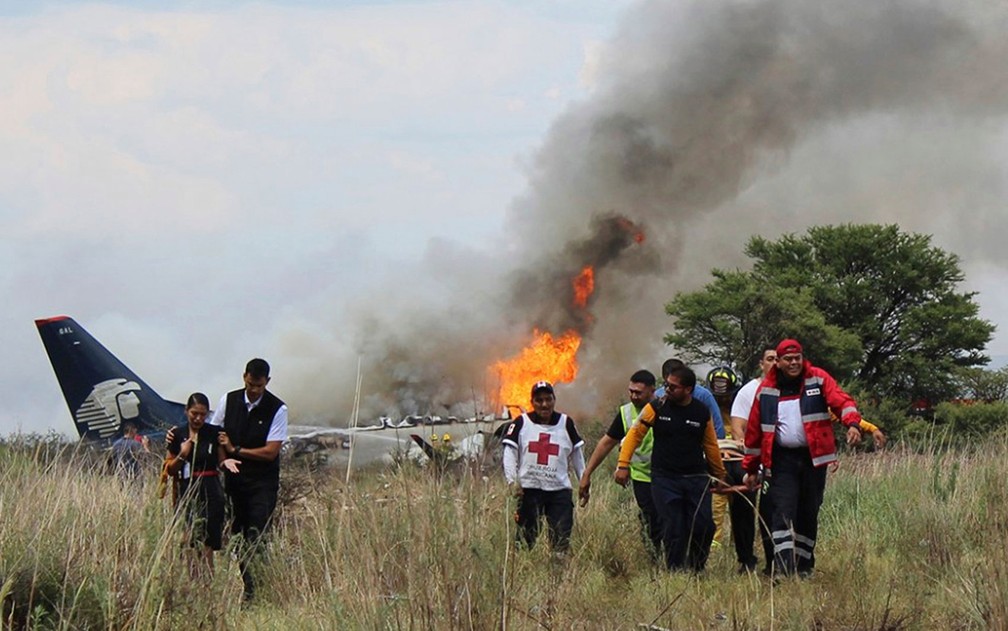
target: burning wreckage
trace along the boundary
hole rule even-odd
[[[290,425],[283,451],[289,458],[315,465],[365,466],[377,462],[415,461],[499,463],[499,439],[507,422],[525,409],[529,384],[544,379],[556,383],[571,383],[578,374],[577,354],[583,337],[591,328],[595,318],[587,308],[595,290],[595,270],[615,260],[626,247],[644,242],[643,231],[625,217],[611,215],[595,218],[592,238],[568,246],[567,265],[550,266],[551,274],[536,274],[533,284],[522,282],[515,289],[540,296],[545,311],[531,319],[532,339],[513,357],[489,363],[488,379],[498,384],[495,402],[523,402],[519,405],[500,404],[503,414],[466,418],[408,415],[397,422],[380,416],[376,425],[346,428]],[[136,426],[139,435],[159,443],[167,429],[184,423],[184,405],[162,397],[74,320],[65,315],[36,320],[37,327],[82,441],[106,446],[122,435],[125,424]]]
[[[411,461],[420,463],[477,462],[491,466],[500,465],[500,437],[508,421],[526,410],[529,385],[544,379],[556,384],[573,382],[578,373],[577,355],[583,339],[595,321],[589,307],[595,291],[596,270],[614,262],[627,248],[644,243],[644,232],[626,217],[610,214],[594,218],[591,238],[568,246],[567,264],[551,266],[548,275],[538,269],[533,278],[518,281],[516,291],[519,295],[538,295],[545,311],[531,320],[531,338],[514,356],[488,363],[487,382],[499,384],[489,406],[504,409],[500,415],[466,418],[408,415],[397,422],[388,417],[380,417],[378,423],[363,427],[325,430],[293,435],[285,449],[295,458],[304,458],[326,465],[346,466],[352,460],[352,467],[376,461],[393,462]]]
[[[154,445],[160,445],[168,428],[184,424],[184,405],[163,398],[69,316],[56,316],[35,321],[82,442],[105,449],[122,435],[127,424],[137,429],[137,435]],[[290,425],[283,451],[289,458],[314,465],[349,464],[353,452],[353,466],[361,466],[406,456],[422,459],[428,457],[410,434],[427,427],[439,446],[432,453],[441,455],[449,454],[454,458],[478,459],[491,443],[484,436],[503,426],[505,418],[489,417],[460,420],[454,417],[422,416],[410,415],[397,422],[383,416],[376,425],[349,428]],[[445,442],[450,443],[450,450],[443,447]]]

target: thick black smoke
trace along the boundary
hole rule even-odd
[[[515,271],[511,280],[512,304],[528,306],[509,315],[519,324],[530,325],[539,330],[561,333],[572,329],[583,335],[590,332],[594,319],[590,309],[594,301],[593,293],[585,306],[576,303],[573,280],[585,269],[602,270],[628,254],[626,250],[635,246],[640,247],[647,239],[639,227],[624,217],[613,213],[590,217],[590,231],[586,238],[565,243],[554,253],[528,267],[522,267]]]
[[[990,205],[1003,197],[1004,170],[998,168],[990,136],[1004,137],[1004,118],[1008,108],[1006,10],[996,2],[953,3],[857,0],[840,5],[799,0],[720,2],[669,2],[664,0],[636,5],[605,50],[594,95],[556,120],[528,172],[528,191],[513,205],[499,251],[487,253],[439,243],[422,268],[450,290],[402,315],[372,319],[369,329],[353,325],[370,372],[386,376],[390,387],[370,394],[368,414],[412,406],[408,411],[437,412],[480,399],[494,389],[485,376],[485,366],[522,348],[533,326],[559,333],[570,327],[585,331],[579,379],[559,395],[565,410],[599,413],[617,397],[628,375],[641,366],[655,369],[666,352],[659,342],[668,326],[662,307],[676,292],[706,283],[710,267],[741,263],[739,250],[752,232],[773,236],[818,223],[897,221],[914,230],[950,233],[942,243],[959,244],[957,235],[984,232],[984,220],[1004,222],[1003,209]],[[588,313],[572,309],[570,281],[585,265],[596,265],[596,291]],[[979,189],[964,197],[947,178],[947,172],[985,173]],[[973,246],[1004,260],[1004,249],[979,236]],[[975,218],[964,212],[970,204],[984,211]]]

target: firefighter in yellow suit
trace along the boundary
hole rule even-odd
[[[730,368],[721,366],[708,372],[706,381],[709,389],[714,396],[722,415],[726,419],[730,417],[730,409],[734,396],[738,389],[739,381],[738,377]],[[715,527],[715,532],[712,544],[715,548],[722,545],[726,527],[730,495],[714,494],[712,498]],[[729,432],[724,440],[719,440],[723,460],[730,460],[734,458],[736,450],[740,452],[742,448],[733,449],[735,443],[742,443],[744,436],[737,437],[730,434],[730,427],[726,424],[725,429]]]

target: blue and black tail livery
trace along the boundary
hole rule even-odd
[[[34,321],[35,322],[81,439],[110,440],[122,435],[122,424],[128,422],[134,423],[141,434],[158,434],[173,426],[184,423],[184,405],[164,399],[69,316],[58,316]]]

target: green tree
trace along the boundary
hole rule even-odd
[[[958,382],[963,396],[989,403],[1008,399],[1008,367],[1003,367],[998,370],[990,370],[974,367],[962,368],[958,374]]]
[[[896,225],[849,225],[812,227],[803,235],[788,234],[774,241],[757,236],[750,239],[745,252],[755,261],[751,272],[715,272],[715,281],[699,292],[677,295],[666,309],[675,319],[673,331],[665,340],[694,354],[699,359],[711,359],[716,352],[748,369],[766,342],[788,336],[798,337],[808,349],[809,357],[829,370],[831,362],[838,378],[849,376],[843,366],[850,366],[844,353],[857,346],[853,375],[869,393],[906,398],[955,396],[958,385],[951,375],[961,368],[986,364],[984,349],[995,327],[979,317],[973,293],[956,291],[963,278],[958,257],[933,246],[929,235],[902,233]],[[705,315],[718,323],[705,329],[699,325]],[[813,323],[822,323],[803,330],[797,322]],[[743,292],[739,297],[724,297],[727,291]],[[761,300],[774,307],[760,310]],[[830,354],[841,352],[840,359],[831,359]],[[761,327],[765,335],[750,332]],[[846,335],[858,340],[853,346]],[[732,325],[739,329],[729,336]]]
[[[715,280],[699,292],[680,293],[666,307],[666,312],[676,320],[673,332],[665,336],[665,341],[676,348],[686,360],[729,366],[745,375],[754,375],[764,348],[773,348],[784,337],[797,337],[805,342],[807,355],[814,361],[839,377],[851,376],[857,367],[862,350],[856,335],[828,323],[815,305],[809,292],[799,288],[767,286],[751,272],[715,270],[711,271]]]
[[[995,329],[992,324],[977,317],[979,307],[973,300],[975,293],[955,291],[964,278],[957,256],[932,246],[930,235],[902,233],[896,225],[848,225],[811,227],[804,236],[787,235],[774,242],[758,237],[751,239],[745,252],[756,260],[753,272],[771,285],[807,288],[827,322],[858,335],[864,350],[858,380],[874,393],[918,397],[942,398],[955,395],[955,385],[951,376],[957,367],[983,365],[989,360],[982,352]]]

